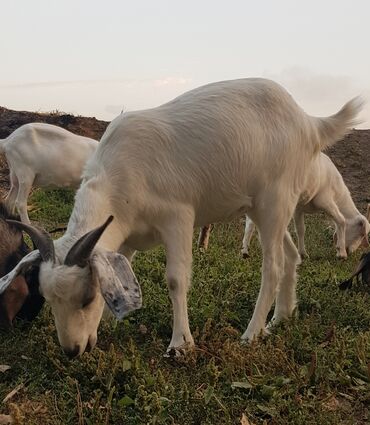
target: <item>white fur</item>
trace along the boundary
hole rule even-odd
[[[97,148],[98,142],[92,139],[74,134],[62,128],[53,125],[41,123],[30,123],[20,127],[5,139],[0,140],[0,153],[5,154],[9,166],[11,187],[5,201],[9,209],[13,212],[17,208],[23,222],[29,223],[27,211],[27,199],[31,190],[32,186],[47,188],[63,188],[68,187],[77,188],[81,181],[82,170],[87,160]]]
[[[65,236],[55,242],[56,253],[60,263],[75,240],[104,222],[111,213],[115,218],[98,243],[96,250],[120,251],[131,257],[135,250],[145,250],[162,243],[166,252],[166,275],[173,307],[173,333],[169,348],[177,348],[193,344],[187,313],[187,293],[190,285],[192,256],[192,236],[194,227],[231,219],[247,212],[258,226],[263,250],[262,285],[253,316],[242,339],[252,339],[265,329],[266,317],[275,298],[276,302],[274,319],[278,320],[289,317],[295,306],[296,266],[299,256],[287,229],[313,160],[321,150],[348,132],[360,107],[357,101],[351,101],[337,114],[328,118],[315,118],[307,115],[284,89],[272,81],[261,79],[241,79],[210,84],[191,91],[157,108],[119,115],[108,127],[96,151],[85,168],[83,181],[76,195],[74,207]],[[58,336],[66,329],[72,330],[60,339],[64,348],[73,349],[78,346],[79,353],[83,352],[87,341],[96,336],[96,326],[82,326],[78,320],[74,327],[73,316],[63,294],[56,295],[56,289],[69,293],[70,288],[65,283],[74,279],[41,263],[40,270],[40,287],[51,307],[56,320]],[[91,269],[85,267],[76,274],[79,281],[92,280]],[[103,306],[99,302],[94,306],[95,318],[101,318]]]
[[[361,245],[369,247],[367,236],[370,230],[370,225],[366,217],[361,214],[356,207],[352,199],[349,191],[336,167],[327,155],[322,152],[312,164],[306,185],[300,197],[300,199],[295,211],[294,218],[298,241],[298,250],[302,258],[307,256],[304,241],[305,228],[304,223],[304,214],[310,214],[322,211],[326,212],[333,219],[336,229],[336,239],[337,256],[340,258],[347,258],[347,255],[355,251]],[[248,247],[255,228],[253,221],[246,216],[245,230],[243,240],[243,245],[242,252],[243,256],[249,256]]]

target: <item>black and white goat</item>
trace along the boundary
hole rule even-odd
[[[189,326],[187,308],[187,296],[191,276],[193,227],[231,219],[247,212],[259,229],[263,253],[262,282],[254,313],[242,340],[251,340],[265,330],[267,314],[276,298],[273,322],[290,317],[296,305],[296,266],[299,261],[299,255],[287,229],[311,165],[321,150],[343,137],[353,126],[362,103],[357,100],[350,101],[336,114],[325,119],[308,116],[281,86],[269,80],[254,78],[214,83],[192,90],[157,108],[122,114],[112,121],[106,130],[97,149],[85,168],[83,181],[76,195],[74,208],[65,235],[54,242],[44,233],[21,223],[17,225],[30,233],[38,249],[30,253],[6,276],[0,279],[0,291],[4,290],[16,276],[21,275],[32,266],[39,265],[40,292],[51,306],[60,343],[69,356],[75,356],[96,345],[97,329],[106,303],[118,319],[141,306],[141,290],[129,263],[135,250],[145,250],[163,243],[166,253],[166,275],[173,308],[173,334],[168,350],[171,354],[194,343]]]
[[[11,188],[5,200],[7,206],[13,213],[17,208],[22,222],[30,223],[27,211],[27,200],[32,186],[46,188],[76,188],[80,185],[83,168],[87,160],[97,148],[98,142],[92,139],[74,134],[60,127],[43,123],[30,123],[20,127],[5,139],[0,140],[0,153],[5,154],[9,167]]]

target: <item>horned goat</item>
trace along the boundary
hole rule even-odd
[[[38,269],[30,269],[24,276],[19,274],[0,296],[0,328],[11,328],[13,322],[16,317],[29,321],[33,320],[41,309],[44,301],[39,292]],[[14,268],[19,263],[21,259],[31,251],[23,239],[22,231],[5,220],[19,218],[10,214],[4,205],[0,202],[0,276],[4,276]]]
[[[190,91],[157,108],[122,114],[112,121],[106,130],[97,149],[87,164],[65,235],[54,242],[43,232],[22,223],[17,225],[29,232],[38,248],[23,259],[12,272],[0,280],[0,291],[7,287],[15,277],[38,263],[41,294],[51,306],[61,347],[72,358],[95,345],[105,302],[118,319],[130,311],[141,307],[141,290],[129,263],[135,250],[145,250],[163,243],[166,254],[166,275],[173,308],[173,331],[167,354],[175,355],[184,348],[194,344],[188,323],[187,298],[191,275],[193,227],[232,219],[246,212],[258,226],[263,250],[262,283],[253,315],[242,340],[251,340],[265,330],[267,315],[276,297],[273,321],[285,319],[291,315],[296,303],[296,266],[300,257],[287,229],[312,162],[320,151],[344,136],[353,125],[362,102],[351,100],[336,114],[325,119],[308,116],[281,86],[269,80],[253,78],[213,83]]]
[[[82,170],[87,160],[97,148],[98,142],[92,139],[74,134],[60,127],[43,123],[30,123],[22,126],[17,129],[5,139],[0,140],[0,153],[5,154],[9,167],[11,188],[5,200],[6,205],[13,213],[18,210],[22,222],[30,223],[27,211],[27,200],[32,186],[46,188],[77,188],[81,181]]]

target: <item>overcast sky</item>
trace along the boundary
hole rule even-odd
[[[1,2],[0,18],[0,105],[13,109],[39,111],[56,110],[110,120],[123,110],[133,110],[156,106],[191,88],[213,81],[254,76],[262,76],[274,79],[284,85],[307,112],[313,115],[328,115],[334,113],[351,97],[360,94],[369,102],[362,116],[364,123],[362,127],[370,128],[370,0],[311,0],[303,2],[296,0],[227,0],[181,0],[132,1],[118,0],[18,0]]]

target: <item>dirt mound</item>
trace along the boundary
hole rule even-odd
[[[99,140],[104,132],[109,122],[98,120],[93,117],[84,117],[71,115],[58,112],[52,113],[42,113],[22,111],[15,111],[0,107],[0,138],[4,138],[6,137],[23,124],[34,122],[41,122],[56,125],[64,128],[74,133],[84,136]]]
[[[326,152],[331,158],[340,172],[352,195],[354,201],[357,206],[362,212],[366,211],[366,206],[370,199],[370,164],[369,160],[370,156],[370,130],[354,130],[351,134],[347,135],[343,140],[337,143]]]
[[[351,192],[356,205],[364,212],[367,204],[370,200],[370,130],[354,130],[351,134],[347,136],[328,150],[328,154],[338,168]],[[23,111],[15,111],[0,107],[0,138],[5,138],[18,127],[24,124],[32,122],[43,122],[60,126],[74,133],[93,138],[99,141],[109,122],[98,120],[96,118],[76,116],[69,114],[57,113],[39,113]],[[3,159],[0,163],[0,190],[8,189],[8,172],[5,161]]]

